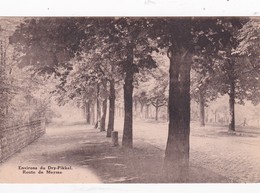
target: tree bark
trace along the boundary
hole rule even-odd
[[[96,122],[95,126],[96,130],[100,125],[100,122],[101,112],[99,99],[100,91],[100,86],[101,85],[97,84],[97,96],[96,101],[97,109],[96,107],[97,112],[95,113],[97,113],[96,118]]]
[[[185,182],[188,180],[189,172],[189,146],[190,124],[190,72],[192,60],[191,54],[187,51],[189,50],[182,49],[176,52],[170,48],[167,54],[170,60],[170,68],[169,72],[170,76],[169,97],[169,101],[168,105],[169,111],[169,124],[167,145],[166,147],[164,163],[164,170],[168,178],[177,182]]]
[[[169,108],[167,108],[167,122],[169,122]]]
[[[107,98],[105,98],[102,104],[102,116],[100,122],[100,132],[105,131],[106,116],[107,112]]]
[[[140,118],[144,118],[143,114],[143,110],[144,104],[140,102]]]
[[[111,137],[111,134],[114,129],[114,125],[115,109],[115,84],[113,78],[110,82],[110,88],[109,105],[109,120],[108,124],[107,133],[106,137]]]
[[[219,121],[217,119],[218,115],[218,111],[219,110],[215,109],[214,114],[214,122],[217,123]]]
[[[137,105],[137,100],[135,96],[133,101],[134,103],[134,116],[137,117],[137,107],[138,103]]]
[[[90,102],[85,102],[85,111],[86,119],[86,123],[89,124],[91,123],[91,117],[90,106]]]
[[[208,123],[209,122],[208,119],[208,115],[209,111],[208,113],[208,108],[206,108],[205,115],[205,122]]]
[[[229,102],[229,130],[231,131],[235,131],[235,85],[234,81],[231,81],[230,84]]]
[[[235,65],[235,61],[231,58],[232,59],[228,60],[228,71],[229,84],[230,90],[228,94],[229,94],[229,131],[235,131],[235,78],[235,69],[234,71]]]
[[[124,88],[124,123],[123,134],[122,145],[123,147],[132,148],[133,146],[133,98],[133,78],[134,74],[133,59],[133,47],[131,43],[127,46],[127,59],[125,67],[125,76],[123,90]]]
[[[104,101],[103,99],[102,108],[102,116],[100,122],[100,132],[105,131],[106,116],[107,112],[107,98],[106,95]],[[106,93],[107,91],[107,82],[106,80],[103,84],[103,88]]]
[[[204,96],[202,91],[200,89],[199,94],[199,100],[200,114],[200,126],[203,127],[205,126],[205,101]]]
[[[146,108],[145,117],[147,120],[149,117],[149,106],[150,105],[146,104]]]
[[[158,121],[158,115],[159,107],[158,106],[154,107],[156,108],[155,116],[155,120]]]
[[[91,124],[94,125],[95,125],[95,103],[92,103],[91,108]]]
[[[158,99],[156,99],[156,103],[154,104],[155,110],[155,120],[158,121],[158,114],[159,108]]]

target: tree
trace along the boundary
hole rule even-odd
[[[84,60],[80,59],[76,57],[69,61],[73,67],[73,68],[69,73],[63,81],[63,79],[59,81],[53,94],[55,94],[59,104],[63,105],[64,104],[73,99],[78,106],[85,109],[86,122],[89,124],[91,123],[91,118],[94,116],[93,111],[93,105],[95,104],[95,100],[100,97],[99,96],[96,85],[101,75],[96,67],[85,61],[91,61],[91,58],[93,55],[92,51],[87,54],[82,52],[79,56],[79,58],[84,58]],[[58,70],[62,74],[68,70],[61,68]]]
[[[60,89],[66,84],[66,78],[72,69],[72,64],[67,61],[79,54],[83,49],[86,53],[90,50],[95,50],[100,45],[102,49],[101,54],[97,54],[103,59],[108,57],[101,56],[107,51],[116,51],[116,57],[118,60],[117,66],[119,65],[124,76],[125,114],[125,119],[123,139],[123,146],[132,147],[132,98],[133,86],[132,86],[134,75],[138,70],[138,67],[145,67],[154,66],[154,63],[149,53],[150,51],[146,45],[149,43],[144,30],[147,24],[145,19],[115,18],[104,18],[100,19],[94,18],[36,18],[25,21],[17,30],[10,40],[17,45],[17,49],[24,54],[19,65],[26,66],[31,64],[34,68],[36,73],[41,74],[54,74],[61,79]],[[61,66],[64,69],[64,73],[59,73]]]
[[[153,56],[158,64],[160,64],[156,69],[152,69],[151,71],[151,75],[152,75],[154,81],[151,81],[152,88],[149,90],[148,91],[149,95],[149,99],[151,103],[155,108],[156,112],[155,113],[155,118],[156,122],[158,120],[158,116],[159,108],[167,105],[168,99],[169,86],[169,82],[168,71],[169,65],[166,61],[166,57],[165,53],[161,52],[161,54],[154,54]]]
[[[250,69],[251,67],[247,65],[247,62],[243,62],[245,60],[234,55],[233,52],[238,45],[238,40],[237,36],[240,28],[248,21],[247,18],[217,18],[215,27],[207,32],[207,37],[212,37],[216,36],[215,40],[212,41],[211,47],[207,46],[199,55],[205,59],[196,61],[202,62],[202,65],[206,71],[202,68],[195,69],[197,72],[200,71],[199,75],[202,75],[202,78],[206,78],[208,83],[206,85],[212,87],[207,94],[211,93],[211,100],[216,98],[216,92],[229,95],[229,113],[230,117],[229,130],[234,131],[235,129],[235,99],[239,99],[240,104],[244,99],[249,97],[249,90],[251,90],[252,86],[255,87],[255,81],[251,81],[245,80],[251,77],[256,77],[253,74],[249,75]],[[198,98],[204,98],[203,96],[205,93],[205,84],[200,84],[198,88]],[[199,32],[199,37],[201,33],[204,37],[205,33],[203,32]],[[203,114],[203,108],[201,108],[201,114]],[[216,34],[221,34],[221,36],[217,37]],[[203,65],[206,61],[207,65]],[[200,102],[205,103],[201,99]],[[196,68],[199,66],[196,64]],[[202,103],[200,106],[202,107]]]
[[[33,69],[33,76],[40,75],[44,76],[47,74],[50,78],[53,74],[55,77],[60,79],[60,84],[56,87],[60,90],[60,94],[64,94],[66,90],[62,87],[66,84],[66,79],[72,69],[72,65],[68,61],[75,56],[78,51],[80,51],[81,47],[79,47],[81,41],[85,36],[86,34],[84,30],[79,27],[86,21],[82,18],[30,18],[22,22],[17,28],[13,35],[9,38],[11,44],[15,46],[16,51],[20,52],[21,54],[18,61],[18,67],[24,68],[29,66],[32,71]],[[68,98],[73,98],[73,94],[69,95],[70,94],[64,96],[64,101],[68,100]]]
[[[13,33],[17,24],[18,26],[22,19],[17,18],[13,18],[3,17],[5,18],[0,18],[0,126],[6,125],[13,121],[12,118],[11,114],[15,113],[12,110],[14,103],[13,105],[13,100],[17,93],[18,92],[16,92],[19,87],[19,85],[15,79],[14,74],[13,76],[15,66],[15,62],[19,55],[14,49],[13,46],[10,45],[9,38]]]
[[[124,92],[124,108],[125,112],[124,121],[123,137],[122,144],[125,147],[132,148],[133,144],[133,111],[132,107],[133,103],[133,90],[134,74],[138,73],[140,69],[145,68],[150,68],[155,67],[155,63],[151,56],[151,46],[149,46],[149,40],[146,31],[147,27],[149,24],[146,19],[123,18],[119,18],[114,20],[113,27],[113,35],[112,42],[117,45],[117,48],[123,49],[122,58],[122,71],[124,75],[124,84],[123,88]]]
[[[151,32],[154,37],[157,41],[159,47],[168,48],[167,55],[170,61],[170,67],[169,72],[170,76],[169,95],[168,109],[169,113],[169,122],[168,137],[165,155],[164,167],[168,176],[171,178],[173,177],[176,181],[187,181],[189,164],[189,144],[190,122],[190,75],[191,65],[193,62],[193,56],[201,52],[208,52],[214,54],[218,51],[221,45],[226,45],[231,35],[221,22],[223,20],[228,20],[235,23],[237,19],[229,18],[167,18],[165,19],[156,19],[152,20],[154,29]]]
[[[228,94],[229,98],[229,131],[235,131],[235,108],[236,98],[238,103],[243,104],[244,99],[252,100],[256,96],[259,91],[259,85],[258,81],[259,73],[259,66],[255,62],[253,66],[248,57],[237,57],[239,52],[233,52],[239,47],[239,41],[240,33],[247,27],[241,28],[244,26],[248,26],[247,19],[236,18],[232,20],[227,20],[219,21],[219,25],[223,26],[227,34],[225,38],[227,40],[224,42],[220,41],[220,46],[218,51],[219,59],[217,62],[218,64],[219,75],[220,91],[221,94]],[[253,58],[257,57],[257,53]],[[254,28],[253,31],[258,29]]]
[[[146,116],[144,116],[144,112],[143,110],[145,105],[148,106],[150,102],[148,98],[147,94],[145,90],[138,89],[138,92],[135,93],[135,96],[140,104],[140,114],[141,118],[148,118],[148,114],[146,111]]]
[[[12,89],[11,90],[12,84],[11,86],[9,79],[10,81],[9,71],[8,73],[10,67],[8,64],[8,48],[9,44],[8,39],[9,35],[9,31],[7,28],[7,21],[3,20],[5,21],[1,21],[0,26],[0,101],[1,99],[0,106],[0,126],[5,124],[7,117],[11,93],[10,93]]]
[[[159,108],[165,106],[166,106],[168,99],[168,84],[169,86],[168,70],[169,66],[166,60],[166,56],[167,57],[163,51],[159,53],[153,52],[152,56],[158,65],[158,67],[156,68],[151,69],[139,74],[138,79],[137,77],[138,85],[136,91],[135,96],[137,96],[141,105],[141,112],[143,112],[143,108],[145,104],[152,104],[155,108],[155,119],[157,122],[158,118]]]
[[[121,71],[119,54],[117,50],[119,48],[111,43],[109,38],[111,32],[107,31],[104,33],[103,29],[111,29],[111,21],[103,20],[99,20],[99,27],[96,27],[96,36],[95,41],[95,46],[91,48],[82,48],[84,55],[76,59],[79,62],[83,64],[84,68],[89,70],[81,70],[86,76],[95,77],[93,84],[88,86],[97,88],[96,89],[97,121],[95,127],[97,128],[99,127],[101,131],[105,131],[105,123],[107,103],[107,98],[109,98],[109,113],[107,133],[107,137],[111,137],[111,133],[114,129],[115,100],[116,96],[116,86],[122,79]],[[102,108],[103,113],[101,117],[101,113],[100,102],[103,101]],[[107,89],[107,84],[109,84],[109,92]],[[88,93],[90,99],[92,93]],[[95,72],[95,74],[92,73]]]
[[[193,25],[192,19],[168,18],[167,19],[157,20],[153,21],[155,29],[153,31],[158,42],[158,46],[165,48],[168,48],[167,55],[170,61],[169,78],[169,99],[168,103],[169,113],[169,124],[167,144],[165,153],[164,168],[168,177],[177,181],[185,181],[188,175],[189,153],[190,111],[190,92],[189,88],[190,84],[190,69],[192,61],[193,43],[193,37],[191,33],[191,28]]]
[[[102,116],[100,120],[100,130],[101,132],[106,130],[105,127],[106,118],[107,110],[107,81],[105,81],[103,82],[103,86],[104,98],[102,104]]]
[[[111,81],[110,79],[110,85],[109,89],[110,87],[109,93],[110,91],[109,98],[109,115],[108,122],[107,133],[107,137],[111,137],[111,134],[114,129],[114,125],[115,109],[115,97],[116,99],[115,90],[115,82],[113,78]]]
[[[205,108],[209,102],[215,100],[218,96],[218,90],[215,88],[219,86],[217,85],[216,84],[216,73],[214,66],[214,59],[210,58],[208,53],[204,53],[193,57],[193,62],[191,74],[191,96],[199,105],[199,110],[200,126],[203,127],[205,126]]]
[[[259,62],[260,54],[260,22],[259,18],[253,18],[247,22],[239,31],[236,35],[237,38],[239,43],[235,50],[234,50],[232,54],[243,58],[242,62],[247,68],[242,70],[242,73],[247,75],[240,78],[245,78],[244,82],[248,83],[243,85],[243,87],[246,87],[246,91],[247,99],[252,101],[253,104],[257,104],[260,102],[259,81],[259,76],[260,66]]]
[[[27,66],[31,66],[36,74],[43,75],[48,74],[50,77],[53,73],[56,78],[60,78],[60,83],[57,85],[56,94],[60,94],[59,99],[60,103],[64,103],[71,99],[77,99],[86,109],[87,121],[89,124],[90,118],[90,108],[92,100],[89,96],[89,93],[93,91],[93,76],[88,77],[89,73],[84,76],[80,72],[81,77],[76,77],[74,73],[75,81],[71,80],[70,85],[67,84],[69,74],[73,69],[74,63],[68,62],[73,58],[77,56],[80,57],[81,50],[95,50],[96,47],[92,48],[94,44],[94,40],[96,37],[96,25],[95,19],[89,18],[32,18],[24,21],[17,29],[14,34],[10,39],[11,43],[15,44],[17,50],[24,54],[20,57],[19,64],[22,67]],[[83,78],[85,78],[80,86],[76,86],[77,80],[81,82]],[[84,84],[88,85],[92,84],[90,88]]]
[[[17,50],[23,53],[23,55],[20,59],[19,66],[27,66],[29,65],[33,67],[36,73],[41,74],[45,73],[50,74],[55,73],[56,76],[60,76],[60,72],[56,72],[61,65],[68,70],[71,70],[71,65],[67,62],[72,58],[81,50],[80,43],[87,36],[92,37],[93,33],[90,29],[87,35],[85,29],[81,26],[87,26],[85,18],[32,18],[24,21],[17,29],[13,35],[10,39],[11,43],[15,44]],[[87,20],[90,26],[91,21]]]

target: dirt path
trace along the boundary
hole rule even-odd
[[[11,158],[7,160],[4,164],[0,165],[0,182],[5,183],[98,183],[102,181],[98,177],[88,166],[81,166],[76,163],[80,160],[80,151],[85,151],[82,146],[83,144],[88,142],[88,137],[85,133],[86,127],[85,125],[69,125],[71,126],[55,127],[48,127],[45,135],[38,139],[27,147],[21,150],[21,152],[16,154]],[[90,155],[96,153],[91,150],[89,153]],[[88,146],[92,146],[91,142]],[[42,173],[38,173],[41,169]]]

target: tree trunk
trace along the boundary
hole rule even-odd
[[[169,108],[167,108],[167,122],[169,122]]]
[[[109,120],[108,124],[107,133],[106,137],[111,137],[111,134],[114,129],[114,124],[115,108],[115,84],[113,78],[110,82],[110,88],[109,105]]]
[[[244,128],[247,124],[247,119],[245,117],[242,125],[243,125]]]
[[[235,69],[235,63],[234,59],[230,58],[232,59],[228,60],[228,69],[227,74],[228,72],[229,85],[230,89],[228,95],[229,93],[229,131],[235,131],[235,81],[236,77],[235,76],[235,72],[234,67]]]
[[[205,101],[204,96],[201,90],[199,92],[199,100],[200,114],[200,126],[203,127],[205,126]]]
[[[97,93],[96,104],[97,106],[96,111],[97,109],[96,121],[95,128],[98,128],[100,126],[100,122],[101,112],[99,98],[100,90],[100,86],[101,85],[97,84]]]
[[[138,99],[134,98],[134,116],[137,117],[137,107],[138,103],[137,105],[137,100]]]
[[[206,108],[205,117],[205,122],[208,123],[209,122],[208,119],[208,115],[209,111],[208,113],[208,108]]]
[[[140,102],[140,118],[144,118],[143,114],[143,110],[144,104]]]
[[[105,131],[106,116],[107,112],[107,98],[105,98],[102,104],[102,116],[100,122],[100,132]]]
[[[150,105],[146,104],[146,108],[145,117],[147,120],[149,117],[149,106]]]
[[[229,102],[229,130],[231,131],[235,131],[235,84],[233,80],[230,84]]]
[[[124,123],[123,134],[122,145],[123,147],[132,148],[133,146],[133,98],[133,78],[134,74],[133,53],[133,47],[130,43],[127,48],[127,59],[125,67],[125,76],[123,90],[124,88]]]
[[[175,53],[173,49],[169,49],[167,54],[170,60],[170,68],[169,72],[170,76],[169,97],[169,101],[168,105],[169,111],[169,124],[167,145],[166,147],[164,163],[164,170],[168,178],[176,182],[185,182],[188,180],[189,172],[189,145],[190,123],[190,71],[192,60],[192,58],[188,51],[189,50],[182,49]]]
[[[91,117],[90,106],[90,102],[85,102],[85,111],[86,119],[86,123],[89,124],[91,123]]]
[[[156,100],[155,111],[156,109],[155,116],[155,120],[158,121],[158,112],[159,110],[158,99]]]
[[[219,110],[215,109],[214,114],[214,122],[217,123],[219,121],[217,119],[218,115],[218,111]]]
[[[102,116],[100,122],[100,132],[105,131],[106,116],[107,112],[107,98],[106,95],[104,101],[103,99],[102,108]],[[104,92],[107,92],[107,81],[103,82],[103,88]]]
[[[94,125],[95,125],[95,103],[92,103],[91,108],[91,124]]]
[[[157,105],[155,115],[155,120],[158,121],[158,115],[159,107]]]

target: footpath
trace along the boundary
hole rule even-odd
[[[91,130],[82,124],[79,125],[59,126],[52,126],[47,128],[46,134],[41,137],[4,162],[0,167],[0,183],[97,183],[101,182],[100,178],[86,165],[79,164],[80,161],[84,160],[85,155],[94,153],[93,151],[89,151],[92,147],[91,141],[88,146],[83,143],[88,143],[90,135],[88,133],[92,132]]]
[[[133,149],[125,149],[121,147],[113,147],[110,138],[106,138],[106,133],[98,131],[91,126],[87,126],[83,122],[69,125],[58,125],[48,127],[46,134],[0,165],[0,183],[169,183],[174,182],[165,179],[162,171],[164,150],[150,141],[146,141],[141,138],[136,137]],[[191,183],[212,183],[233,182],[230,178],[204,167],[204,163],[201,159],[194,162],[192,157],[191,162],[189,181]],[[121,133],[119,141],[121,145]]]

